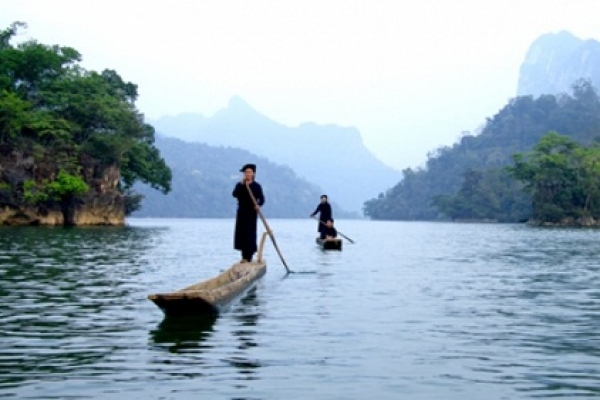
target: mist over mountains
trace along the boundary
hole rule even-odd
[[[403,180],[402,174],[379,161],[364,145],[359,132],[355,128],[305,123],[293,128],[276,122],[261,114],[239,97],[233,97],[227,107],[208,118],[200,114],[189,113],[163,117],[154,121],[149,121],[160,133],[187,141],[205,144],[203,155],[217,148],[243,149],[249,152],[247,157],[263,157],[261,163],[273,163],[288,168],[297,175],[292,181],[297,178],[313,186],[311,197],[320,190],[329,195],[331,200],[346,210],[360,212],[365,201],[376,198],[381,193],[387,194]],[[532,43],[521,65],[517,91],[519,96],[571,93],[573,84],[580,79],[589,79],[596,87],[600,81],[600,43],[594,40],[582,40],[567,32],[544,34]],[[439,161],[435,156],[428,165],[429,173],[422,171],[422,183],[417,187],[432,186],[431,192],[438,192],[449,183],[454,183],[443,192],[451,193],[459,188],[464,168],[458,167],[464,163],[457,158],[443,170],[434,173],[430,164]],[[422,198],[410,195],[403,209],[408,213],[413,207],[424,207],[430,209],[431,198]],[[472,167],[478,163],[472,160],[480,159],[484,165],[487,158],[486,150],[481,149],[480,154],[469,150],[469,162],[463,161]],[[436,214],[429,211],[418,217],[409,217],[429,219]],[[204,175],[224,173],[207,167]],[[494,151],[508,152],[495,144]],[[536,138],[544,132],[527,133]],[[179,162],[180,154],[175,151],[174,161]],[[206,191],[206,187],[196,185],[197,191]],[[529,149],[518,147],[510,151],[521,151]],[[174,181],[179,172],[174,168]],[[304,209],[311,201],[305,200]],[[286,190],[284,184],[277,190]],[[285,214],[284,208],[276,213]]]
[[[144,196],[141,209],[131,215],[135,217],[184,218],[234,218],[238,202],[231,196],[234,187],[241,177],[240,168],[247,162],[257,163],[257,181],[263,186],[266,202],[263,208],[265,216],[280,218],[307,218],[319,202],[322,189],[298,177],[289,167],[279,165],[242,149],[226,147],[209,146],[201,143],[191,143],[158,134],[154,143],[172,170],[172,191],[166,195],[143,184],[136,184],[134,190]],[[336,203],[332,202],[335,218],[350,217]]]
[[[600,86],[600,42],[592,39],[583,40],[566,31],[556,33],[549,33],[541,36],[532,43],[520,68],[517,95],[532,95],[536,97],[545,94],[553,94],[570,93],[572,84],[579,79],[590,79],[595,87]]]
[[[207,118],[199,114],[184,114],[163,117],[150,123],[163,134],[187,141],[204,143],[213,146],[229,146],[247,150],[278,164],[288,166],[300,177],[319,186],[332,200],[348,211],[360,212],[364,202],[382,192],[400,180],[401,173],[378,160],[364,145],[359,132],[354,128],[331,125],[319,125],[312,123],[305,123],[295,127],[288,127],[274,121],[259,113],[239,97],[233,97],[227,107]]]
[[[441,146],[427,162],[425,168],[406,169],[402,180],[379,197],[367,201],[364,211],[366,216],[375,219],[410,220],[435,220],[447,217],[448,204],[452,204],[454,215],[461,213],[472,219],[516,222],[526,220],[531,212],[531,199],[522,196],[523,192],[503,168],[514,164],[513,155],[531,151],[541,138],[551,130],[571,138],[577,143],[588,145],[600,138],[600,102],[597,95],[600,82],[600,44],[595,40],[580,40],[567,31],[554,34],[544,34],[532,43],[522,64],[518,84],[518,96],[509,100],[501,110],[487,119],[484,128],[476,135],[466,135],[451,146]]]

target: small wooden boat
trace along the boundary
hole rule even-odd
[[[336,250],[341,251],[342,249],[342,240],[339,238],[334,238],[322,239],[319,237],[316,238],[316,243],[324,250]]]
[[[262,258],[262,251],[266,236],[264,232],[258,251],[256,261],[250,262],[237,263],[217,276],[173,292],[152,294],[148,295],[148,299],[154,302],[168,317],[175,316],[217,315],[227,310],[233,302],[241,298],[256,285],[258,281],[266,272],[266,263]]]

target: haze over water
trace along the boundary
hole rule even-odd
[[[337,220],[338,229],[357,243],[345,242],[343,252],[321,252],[314,244],[316,226],[312,220],[269,220],[283,255],[294,274],[287,275],[271,245],[267,245],[268,272],[254,292],[215,320],[169,320],[145,297],[150,293],[174,290],[213,276],[239,258],[231,246],[233,220],[134,220],[126,228],[0,228],[0,398],[126,398],[367,399],[516,399],[541,397],[600,398],[600,269],[598,265],[600,230],[536,229],[521,225],[497,225]]]

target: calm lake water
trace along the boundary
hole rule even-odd
[[[421,223],[338,220],[337,228],[357,243],[345,243],[343,252],[322,252],[315,246],[316,222],[311,220],[269,220],[279,246],[293,274],[287,275],[270,243],[265,250],[269,270],[255,290],[217,319],[168,320],[146,297],[149,293],[174,290],[213,276],[240,258],[232,248],[233,220],[166,220],[134,219],[125,228],[0,228],[0,397],[28,398],[129,399],[455,399],[600,398],[600,230],[540,229],[519,225]]]

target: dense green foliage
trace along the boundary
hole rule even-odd
[[[82,179],[82,160],[86,158],[95,160],[106,166],[115,165],[119,167],[121,175],[121,190],[125,191],[139,180],[165,192],[170,190],[171,172],[154,145],[154,130],[137,110],[135,104],[138,95],[136,85],[124,81],[115,71],[105,70],[100,73],[83,69],[79,64],[81,57],[79,52],[69,47],[51,46],[29,41],[14,45],[10,43],[23,23],[16,23],[0,33],[0,145],[5,155],[15,151],[32,156],[35,164],[52,158],[52,170],[46,173],[57,181],[42,182],[47,176],[33,176],[34,182],[28,183],[29,199],[33,200],[82,194],[85,182],[76,182]]]
[[[24,182],[24,197],[27,202],[36,203],[47,201],[58,201],[69,200],[74,197],[84,194],[89,190],[89,187],[81,177],[72,175],[61,170],[58,174],[55,180],[49,182],[45,179],[38,183],[31,179]]]
[[[575,219],[583,217],[600,218],[600,144],[596,142],[588,147],[582,147],[572,139],[554,132],[550,132],[539,141],[532,152],[514,155],[515,165],[509,168],[511,172],[516,178],[525,183],[525,189],[531,194],[533,202],[532,216],[534,220],[544,222],[559,222],[565,219]]]
[[[455,195],[439,195],[434,198],[432,204],[438,208],[440,212],[454,220],[471,220],[505,222],[523,221],[529,218],[531,211],[531,197],[523,191],[523,185],[515,181],[505,169],[498,168],[481,171],[475,170],[470,170],[465,173],[462,185]]]
[[[466,135],[451,147],[443,147],[430,155],[425,168],[403,170],[403,180],[380,196],[366,202],[363,208],[365,215],[374,219],[419,220],[433,220],[441,218],[468,219],[490,219],[502,221],[520,221],[531,216],[531,203],[520,191],[521,184],[502,170],[513,163],[513,154],[530,151],[545,134],[551,131],[561,132],[582,145],[589,145],[600,133],[600,103],[597,93],[589,81],[582,80],[574,83],[572,95],[544,95],[535,99],[531,96],[518,97],[512,100],[492,118],[488,120],[479,135]]]

